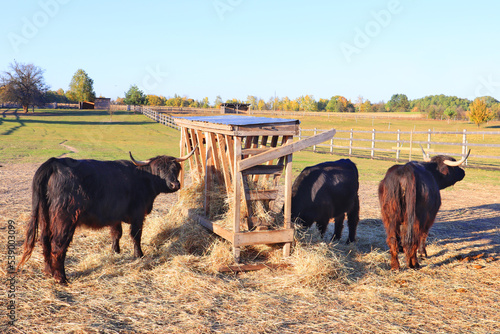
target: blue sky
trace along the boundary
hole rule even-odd
[[[342,95],[354,101],[360,96],[373,102],[387,101],[396,93],[405,94],[411,99],[437,94],[453,95],[470,99],[487,94],[500,100],[500,42],[499,1],[458,1],[394,0],[372,1],[319,1],[209,0],[161,1],[28,0],[22,1],[3,1],[0,5],[0,71],[5,71],[12,62],[32,63],[44,69],[46,82],[54,90],[67,89],[72,76],[80,68],[85,70],[93,80],[96,94],[112,98],[121,97],[135,83],[146,93],[167,96],[179,95],[197,99],[207,96],[212,103],[218,94],[225,100],[231,98],[245,99],[250,94],[267,100],[272,96],[295,98],[309,93],[316,99]]]

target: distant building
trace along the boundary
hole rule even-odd
[[[110,98],[95,98],[94,105],[94,109],[97,109],[110,110],[111,100]]]
[[[222,114],[229,113],[235,113],[246,112],[251,104],[241,103],[221,103],[220,105],[220,109]]]

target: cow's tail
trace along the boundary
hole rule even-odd
[[[24,245],[23,244],[24,251],[21,259],[16,269],[17,271],[29,259],[35,246],[38,237],[39,221],[41,217],[45,222],[43,228],[48,228],[48,209],[49,205],[47,197],[47,187],[48,181],[53,172],[53,163],[54,157],[41,165],[35,174],[32,186],[32,212],[26,231]]]
[[[416,180],[416,176],[412,166],[408,166],[409,168],[405,172],[405,176],[404,180],[401,185],[403,193],[403,197],[405,202],[406,220],[407,218],[406,235],[404,236],[405,243],[409,249],[418,244],[418,232],[419,228],[416,215],[416,199],[417,193]]]

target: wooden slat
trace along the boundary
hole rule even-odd
[[[294,233],[294,229],[290,228],[290,229],[275,230],[267,231],[259,231],[239,233],[234,233],[234,246],[237,247],[248,245],[263,244],[285,243],[289,243],[293,241]]]
[[[248,199],[253,201],[256,200],[274,200],[276,199],[278,195],[278,190],[276,189],[272,189],[274,190],[248,190],[249,195]]]
[[[241,179],[242,177],[240,171],[235,171],[233,177],[234,204],[233,216],[234,232],[237,233],[240,231],[241,199],[242,184]],[[234,167],[238,166],[241,160],[241,137],[234,137]],[[233,243],[233,255],[236,261],[239,262],[240,256],[240,250],[239,246]]]
[[[194,155],[196,167],[197,172],[200,177],[204,175],[203,168],[204,164],[202,164],[200,153],[200,152],[203,149],[201,144],[199,142],[197,147],[201,150],[199,152],[197,148],[196,153],[195,155]],[[198,141],[196,136],[196,132],[190,128],[189,133],[189,139],[190,145],[189,150],[192,150],[196,145]]]
[[[291,229],[291,208],[292,186],[292,154],[290,154],[285,157],[285,188],[284,219],[284,229]],[[283,254],[285,257],[290,255],[291,246],[291,242],[285,244],[283,248]],[[287,145],[293,143],[293,138],[287,138]]]
[[[335,128],[305,139],[303,139],[297,142],[284,145],[280,147],[274,148],[266,152],[241,160],[238,165],[239,170],[241,171],[251,167],[279,157],[294,153],[310,146],[326,141],[330,139],[335,135],[336,131]]]
[[[280,269],[289,267],[291,265],[284,263],[280,264],[268,263],[259,263],[255,264],[242,264],[230,265],[222,266],[217,269],[218,272],[223,273],[232,273],[252,271],[260,270],[268,268],[269,269]]]
[[[227,194],[231,193],[232,187],[230,169],[230,165],[227,153],[227,149],[226,142],[224,138],[224,135],[218,134],[217,135],[217,143],[219,152],[219,156],[221,160],[222,164],[222,170]]]
[[[235,162],[234,155],[234,140],[233,136],[228,135],[224,135],[226,143],[227,151],[227,156],[230,163],[230,171],[231,177],[233,180],[234,176],[235,167],[234,160]]]
[[[201,170],[205,171],[206,169],[206,150],[204,142],[203,144],[204,136],[203,132],[199,131],[196,131],[196,136],[198,144],[198,149],[200,150],[200,154],[202,166]]]
[[[219,158],[219,151],[218,146],[216,140],[216,134],[214,133],[205,133],[206,140],[211,143],[210,144],[212,154],[211,159],[212,159],[212,163],[214,167],[214,171],[216,175],[218,183],[221,184],[224,182],[223,176],[221,172],[222,172],[221,160]]]
[[[259,166],[255,166],[248,168],[241,172],[244,175],[253,175],[260,174],[258,175],[273,174],[281,174],[283,170],[283,166],[271,165],[257,165]]]
[[[250,148],[246,149],[242,149],[242,154],[245,155],[253,155],[265,152],[269,150],[269,148]]]
[[[199,222],[204,227],[218,235],[232,243],[233,243],[234,239],[234,236],[232,232],[219,225],[212,222],[207,219],[206,218],[196,214],[194,214],[190,215],[190,217]],[[189,209],[185,209],[186,212]]]

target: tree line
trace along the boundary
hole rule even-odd
[[[335,95],[328,99],[324,98],[317,100],[311,95],[305,95],[292,99],[288,97],[272,97],[267,100],[249,94],[245,100],[233,99],[227,99],[225,103],[247,103],[252,110],[301,111],[336,112],[344,113],[391,112],[416,112],[426,114],[433,119],[468,119],[478,124],[500,117],[500,102],[491,96],[478,97],[473,101],[455,96],[433,95],[413,100],[409,100],[405,94],[394,94],[388,102],[381,101],[374,103],[360,96],[354,101],[339,95]],[[78,69],[72,77],[67,92],[61,88],[56,91],[50,91],[43,77],[43,70],[32,64],[24,64],[14,61],[10,66],[10,70],[0,75],[0,102],[14,102],[23,106],[24,112],[28,111],[29,106],[36,106],[51,102],[64,103],[74,103],[84,101],[94,102],[96,96],[93,86],[94,82],[83,69]],[[219,95],[211,104],[208,97],[198,100],[175,94],[172,98],[150,94],[146,94],[136,85],[131,85],[124,98],[119,97],[113,102],[119,104],[182,107],[205,108],[218,108],[224,101]]]

